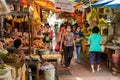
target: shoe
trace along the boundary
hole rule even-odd
[[[76,60],[76,62],[80,64],[81,63],[80,60]]]
[[[70,69],[70,67],[67,67],[67,69]]]
[[[60,62],[62,66],[63,64],[62,59]]]
[[[63,64],[62,67],[65,68],[67,67]]]
[[[93,68],[92,71],[93,74],[95,72]]]
[[[80,64],[81,62],[78,60],[77,62]]]

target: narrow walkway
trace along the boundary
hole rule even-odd
[[[58,71],[59,80],[120,80],[120,75],[114,76],[112,74],[107,68],[105,64],[103,65],[102,66],[102,70],[99,72],[96,71],[95,73],[91,73],[90,70],[90,66],[88,62],[86,62],[82,61],[81,64],[76,63],[74,59],[72,59],[71,68],[69,70],[64,68],[62,68],[62,67],[59,63],[58,67]],[[59,72],[63,71],[63,75],[62,76],[60,72],[59,74]],[[64,73],[67,71],[67,74]]]
[[[59,64],[61,62],[58,62],[58,69],[57,67],[58,71],[58,74],[59,80],[120,80],[120,74],[116,76],[112,75],[112,74],[108,69],[106,65],[105,61],[102,61],[102,65],[101,66],[102,70],[99,72],[95,71],[95,73],[91,73],[90,70],[89,60],[86,60],[89,58],[85,58],[84,60],[83,58],[81,64],[76,63],[74,58],[73,60],[72,58],[71,68],[69,70],[64,68]],[[53,43],[53,48],[55,48],[56,43],[54,38]],[[84,56],[86,56],[85,54]]]

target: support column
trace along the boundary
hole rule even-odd
[[[4,24],[4,16],[2,16],[4,15],[0,16],[0,22],[1,20],[0,24],[1,22],[0,28],[1,36],[0,37],[3,38],[4,32],[4,26],[3,28]]]

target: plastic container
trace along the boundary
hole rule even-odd
[[[54,65],[48,62],[46,62],[41,66],[41,70],[45,71],[44,72],[44,74],[45,80],[55,80],[55,69]]]
[[[112,58],[114,63],[117,64],[118,64],[119,60],[119,55],[117,54],[112,54]]]
[[[49,70],[44,70],[44,72],[45,80],[55,80],[55,69],[47,69]]]

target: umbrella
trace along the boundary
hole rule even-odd
[[[115,0],[109,3],[104,5],[104,6],[112,8],[120,8],[120,0]]]
[[[94,7],[99,7],[104,5],[108,3],[114,1],[112,0],[99,0],[99,1],[89,6],[83,6],[83,8],[87,8]]]

